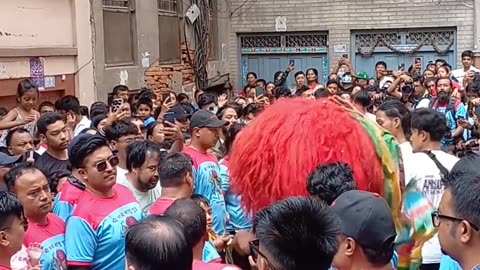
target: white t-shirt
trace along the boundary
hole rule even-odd
[[[432,204],[437,209],[444,191],[444,186],[441,180],[440,171],[433,160],[426,153],[414,153],[404,158],[405,172],[405,180],[407,185],[414,179],[416,179],[416,186]],[[427,264],[440,263],[442,255],[437,234],[434,237],[425,243],[422,249],[422,255],[423,259],[422,263]],[[459,159],[454,156],[439,150],[432,151],[432,152],[440,163],[449,171],[450,171]]]
[[[117,166],[117,183],[126,187],[131,191],[139,203],[143,211],[147,212],[149,209],[158,198],[160,198],[161,192],[161,186],[159,181],[156,187],[145,192],[140,191],[135,188],[128,180],[126,175],[128,171]]]
[[[458,80],[459,84],[463,86],[463,81],[465,74],[464,68],[460,68],[452,71],[452,76],[456,78]],[[476,68],[472,65],[469,70],[472,71],[476,72],[480,71],[480,70]]]
[[[428,98],[422,98],[416,105],[414,109],[425,108],[430,108],[430,101],[432,101]]]
[[[370,120],[376,123],[376,116],[374,114],[367,112],[366,115]]]
[[[90,128],[91,124],[91,121],[85,116],[83,116],[82,120],[77,124],[74,130],[74,136],[76,136],[82,131],[87,128]]]

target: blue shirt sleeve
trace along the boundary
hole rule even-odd
[[[203,251],[202,257],[202,261],[205,263],[207,263],[211,262],[215,260],[221,259],[221,258],[218,252],[214,246],[210,241],[206,241],[205,244]]]
[[[214,162],[204,162],[195,172],[195,181],[194,194],[199,194],[205,196],[209,201],[212,210],[213,218],[213,228],[215,232],[219,235],[224,235],[227,221],[227,215],[224,196],[220,188],[220,175],[218,164]]]
[[[68,220],[72,213],[74,209],[74,206],[64,201],[58,201],[56,197],[54,204],[53,211],[53,213],[59,217],[65,222]],[[57,196],[58,197],[60,194],[57,195]]]
[[[448,256],[446,255],[442,255],[442,260],[441,258],[440,266],[439,270],[462,270],[462,269],[458,263]]]
[[[227,167],[225,165],[221,164],[219,165],[220,171],[220,190],[224,191],[222,192],[226,192],[230,189],[229,180],[229,171]]]
[[[84,264],[91,264],[93,261],[97,244],[95,231],[93,229],[85,220],[75,216],[73,216],[68,219],[66,227],[65,240],[67,259],[69,265]]]
[[[467,116],[467,110],[465,106],[466,105],[461,104],[456,108],[456,112],[455,117],[458,121],[458,119],[463,119],[467,120],[468,119]]]

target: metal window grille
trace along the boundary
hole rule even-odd
[[[360,34],[355,34],[355,46],[358,47],[372,47],[376,42],[377,37],[381,37],[386,43],[392,45],[396,45],[401,44],[401,38],[399,34],[397,33],[358,33]]]
[[[280,35],[265,35],[261,36],[242,36],[240,41],[241,43],[241,47],[244,48],[270,48],[281,47],[282,44]]]
[[[406,36],[406,43],[409,44],[420,44],[424,42],[426,42],[426,44],[433,44],[433,40],[436,45],[449,45],[453,38],[454,40],[455,35],[454,31],[434,31],[426,32],[422,31],[424,32],[408,32]]]
[[[157,0],[157,4],[159,11],[173,12],[176,13],[178,12],[178,1],[176,0]]]
[[[129,1],[127,0],[102,0],[102,3],[104,7],[119,7],[128,8],[129,6]]]
[[[288,47],[323,47],[327,46],[327,34],[296,34],[292,35],[286,35],[285,38],[285,46]]]

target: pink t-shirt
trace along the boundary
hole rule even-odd
[[[232,265],[217,263],[206,263],[199,261],[194,261],[192,267],[193,265],[192,270],[239,270],[241,269],[237,267]]]
[[[63,220],[57,216],[51,213],[47,215],[47,225],[42,225],[30,222],[24,238],[23,244],[27,247],[32,243],[41,243],[43,251],[40,259],[40,263],[43,267],[43,269],[67,269],[67,263],[65,249],[65,224]]]
[[[149,214],[152,215],[163,215],[169,207],[173,204],[174,200],[171,199],[167,199],[159,198],[152,206],[149,211]]]

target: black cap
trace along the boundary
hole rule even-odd
[[[190,122],[190,126],[192,129],[195,128],[201,128],[206,127],[217,128],[225,126],[229,124],[229,122],[221,120],[218,119],[216,115],[208,111],[201,109],[200,109],[192,115]]]
[[[190,115],[181,105],[177,105],[168,110],[167,112],[173,112],[176,119],[181,121],[190,117],[191,117],[191,113]]]
[[[9,166],[9,165],[13,165],[16,163],[22,162],[23,161],[23,157],[22,155],[12,156],[6,154],[2,152],[0,152],[0,167]]]
[[[386,201],[379,194],[356,190],[352,190],[342,194],[332,203],[331,208],[342,220],[343,234],[352,238],[363,247],[377,249],[383,247],[393,247],[396,236],[396,231],[391,211]]]

